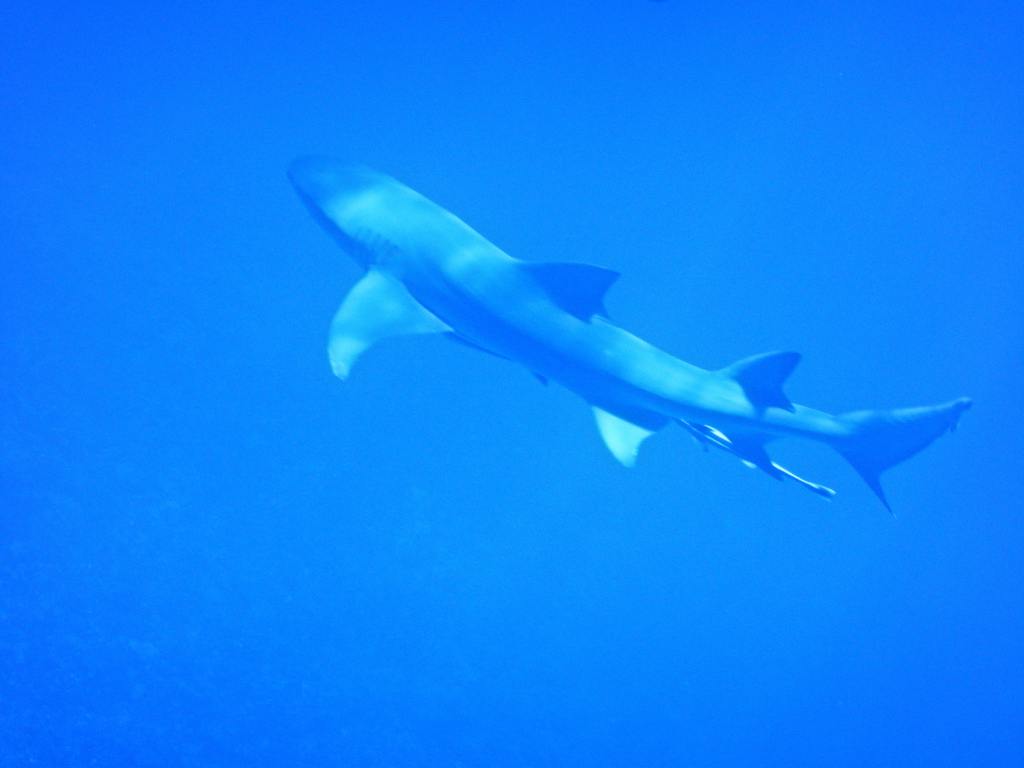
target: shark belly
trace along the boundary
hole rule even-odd
[[[545,380],[557,382],[592,405],[637,424],[660,426],[672,419],[723,421],[749,423],[752,416],[740,390],[732,382],[718,380],[715,374],[679,360],[605,320],[582,321],[558,309],[528,285],[516,285],[512,276],[501,283],[500,297],[486,296],[434,275],[421,281],[407,274],[407,286],[414,297],[451,328],[451,332],[469,344],[519,364]]]

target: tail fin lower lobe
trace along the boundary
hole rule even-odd
[[[860,411],[843,414],[836,418],[850,426],[850,435],[836,442],[836,448],[861,476],[890,512],[892,511],[879,481],[881,473],[921,451],[944,433],[955,429],[962,413],[972,406],[970,398],[960,398],[940,405],[879,411]]]

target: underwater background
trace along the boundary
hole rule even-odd
[[[1024,398],[1024,10],[1015,2],[709,4],[627,1],[439,2],[7,4],[0,49],[0,766],[1012,766],[1024,764]],[[623,272],[608,302],[614,321],[689,361],[713,369],[762,350],[795,349],[805,356],[786,388],[793,400],[830,411],[929,404],[968,394],[976,401],[957,432],[885,475],[893,518],[841,458],[821,445],[783,440],[773,452],[792,470],[840,490],[832,503],[697,448],[680,428],[652,438],[632,471],[619,467],[603,447],[585,403],[507,363],[434,337],[393,340],[368,353],[345,384],[332,378],[325,354],[327,322],[360,270],[310,218],[284,176],[290,160],[304,153],[327,154],[386,171],[452,211],[513,256],[538,261],[583,261]]]

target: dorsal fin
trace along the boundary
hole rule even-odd
[[[784,382],[801,358],[798,352],[769,352],[742,359],[725,368],[721,369],[720,373],[733,379],[739,383],[750,402],[759,410],[772,406],[793,412],[794,407],[781,388]]]
[[[604,297],[608,289],[620,276],[618,272],[590,265],[575,263],[532,263],[526,262],[521,265],[544,290],[555,304],[585,322],[595,315],[607,316],[604,304]]]

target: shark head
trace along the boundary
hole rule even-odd
[[[288,177],[300,197],[316,219],[342,246],[355,260],[366,267],[373,261],[372,249],[367,241],[367,213],[377,207],[381,188],[386,186],[391,178],[360,166],[351,166],[327,157],[309,156],[296,159],[288,168]]]
[[[316,156],[306,156],[294,160],[288,170],[288,177],[302,198],[321,207],[344,206],[345,202],[357,198],[388,177],[361,166],[347,165],[331,158]]]
[[[297,159],[290,166],[288,175],[298,194],[317,220],[361,266],[385,265],[398,271],[402,270],[401,264],[417,253],[429,252],[441,260],[469,246],[478,245],[482,239],[459,219],[393,178],[361,166],[352,166],[329,158],[312,156]]]

